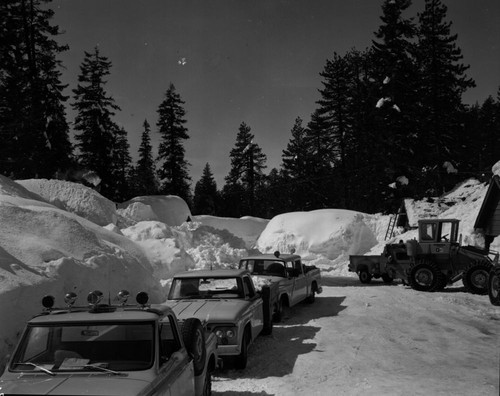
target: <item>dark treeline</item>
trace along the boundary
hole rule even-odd
[[[316,107],[308,120],[298,117],[290,122],[290,140],[283,150],[280,167],[266,172],[267,158],[248,125],[243,121],[238,128],[234,147],[229,154],[230,170],[221,189],[217,187],[209,162],[205,166],[201,179],[192,186],[183,142],[189,138],[184,101],[171,83],[158,107],[155,129],[144,119],[137,163],[132,162],[126,131],[113,120],[120,108],[106,89],[106,79],[111,73],[113,63],[96,47],[83,54],[78,79],[69,98],[62,93],[67,87],[61,81],[59,54],[69,47],[57,44],[58,27],[51,24],[50,0],[3,0],[0,5],[0,173],[14,179],[33,178],[56,178],[80,182],[97,189],[109,199],[119,202],[141,195],[167,194],[178,195],[187,201],[193,213],[237,217],[248,215],[269,218],[279,213],[326,208],[344,208],[366,212],[395,212],[403,197],[439,196],[467,177],[489,178],[492,165],[500,159],[496,153],[500,143],[500,88],[496,98],[489,97],[480,105],[467,106],[462,101],[463,92],[475,85],[462,61],[462,54],[447,18],[447,9],[441,0],[425,0],[423,9],[416,15],[407,15],[411,0],[384,0],[381,5],[381,22],[370,47],[362,50],[354,48],[344,54],[333,53],[320,72],[322,82]],[[65,111],[69,104],[76,112],[71,133]],[[159,133],[159,147],[155,150],[151,144],[151,133]]]

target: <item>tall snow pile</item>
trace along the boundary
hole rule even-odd
[[[166,196],[144,196],[136,197],[119,205],[118,213],[124,217],[135,221],[152,220],[156,220],[171,226],[178,226],[191,218],[191,213],[189,208],[185,201],[179,197],[170,195]]]
[[[33,179],[27,180],[18,180],[16,182],[32,192],[37,194],[53,205],[59,208],[76,214],[99,225],[103,226],[116,223],[117,219],[115,208],[115,204],[101,195],[91,188],[75,183],[59,180]]]
[[[257,242],[258,251],[269,253],[277,250],[283,253],[288,253],[294,251],[302,256],[304,260],[319,267],[325,271],[333,272],[338,275],[348,275],[345,263],[350,254],[363,254],[377,244],[381,229],[376,225],[381,215],[370,215],[348,210],[322,209],[309,212],[295,212],[278,215],[271,220],[260,236]]]
[[[255,243],[264,229],[265,229],[269,221],[264,219],[248,216],[243,217],[239,219],[235,218],[230,218],[224,217],[224,218],[205,215],[201,215],[197,216],[193,216],[193,221],[199,222],[202,224],[221,230],[227,230],[244,241],[247,248],[250,249],[254,248]]]

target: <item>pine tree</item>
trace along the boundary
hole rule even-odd
[[[226,184],[223,190],[226,201],[229,200],[235,205],[231,205],[240,215],[254,215],[256,207],[256,191],[262,183],[264,179],[263,170],[266,166],[265,163],[267,159],[261,148],[257,144],[253,142],[254,135],[250,133],[251,128],[244,123],[241,123],[237,134],[235,147],[230,151],[231,164],[230,173],[225,177]]]
[[[459,62],[463,57],[460,50],[456,44],[457,36],[450,33],[451,22],[446,22],[447,7],[438,0],[425,0],[425,10],[419,14],[419,24],[417,53],[417,59],[420,70],[419,88],[419,97],[421,105],[420,134],[420,146],[423,150],[420,157],[426,161],[423,165],[436,170],[428,173],[428,180],[424,181],[427,188],[434,193],[439,195],[456,183],[455,179],[448,176],[443,166],[444,162],[458,163],[457,133],[461,128],[460,121],[465,110],[462,104],[462,94],[469,88],[475,85],[473,80],[466,77],[465,73],[468,67]]]
[[[349,153],[353,151],[351,147],[354,133],[353,126],[353,109],[352,111],[354,78],[353,69],[350,61],[349,56],[342,57],[335,53],[333,59],[327,61],[324,71],[320,73],[324,80],[322,81],[324,88],[319,91],[321,95],[321,99],[317,102],[320,106],[318,112],[322,117],[327,126],[331,149],[330,160],[334,168],[338,170],[341,177],[339,181],[343,191],[343,201],[340,207],[345,207],[349,205],[349,182],[348,177],[350,168],[349,163]]]
[[[156,173],[152,150],[150,134],[151,128],[147,120],[145,120],[143,124],[144,129],[141,136],[141,141],[138,152],[139,152],[139,158],[133,174],[133,189],[135,195],[155,195],[158,191],[158,183],[155,174]]]
[[[61,65],[56,56],[66,50],[67,46],[60,45],[52,38],[59,35],[58,27],[49,24],[54,12],[45,6],[50,0],[25,0],[19,1],[5,0],[0,5],[0,99],[0,136],[2,140],[0,151],[0,172],[19,178],[30,177],[52,177],[57,171],[67,167],[71,164],[72,147],[69,140],[64,103],[68,99],[61,93],[65,87],[60,81],[61,73],[58,69]]]
[[[113,174],[114,180],[114,192],[111,199],[117,202],[122,202],[128,199],[132,198],[132,192],[129,183],[131,172],[131,166],[132,160],[129,151],[130,146],[127,137],[127,133],[124,128],[120,128],[114,133],[115,137],[115,141],[112,153]]]
[[[174,85],[170,84],[163,101],[160,105],[157,112],[159,116],[157,127],[161,137],[158,154],[158,159],[160,166],[158,170],[158,174],[161,180],[160,193],[165,194],[177,195],[190,204],[192,199],[190,189],[190,177],[187,170],[189,164],[185,158],[185,150],[183,145],[183,141],[188,139],[187,128],[183,125],[187,122],[185,118],[186,113],[183,107],[185,103],[175,89]]]
[[[111,62],[105,57],[100,55],[100,50],[96,47],[92,53],[87,52],[81,65],[77,88],[73,90],[74,98],[72,106],[77,112],[75,119],[74,128],[78,132],[75,137],[77,144],[78,152],[77,157],[80,164],[84,167],[97,173],[101,179],[100,193],[112,200],[116,194],[115,173],[119,164],[113,163],[116,159],[113,154],[119,139],[120,128],[112,121],[112,117],[119,108],[112,97],[106,94],[104,77],[110,74]]]
[[[303,120],[299,117],[297,117],[291,131],[292,136],[286,147],[282,152],[282,176],[277,172],[269,175],[271,185],[284,184],[285,186],[281,188],[282,192],[279,196],[281,203],[278,207],[279,209],[300,210],[306,210],[308,206],[307,203],[309,199],[308,186],[307,182],[308,176],[306,165],[308,159],[307,155],[306,138],[306,129],[302,126]],[[294,196],[293,203],[288,199]]]
[[[400,202],[395,202],[393,194],[389,186],[400,176],[405,176],[413,181],[414,177],[410,172],[416,172],[412,166],[415,162],[416,153],[417,129],[416,116],[417,100],[416,85],[418,81],[418,71],[414,58],[416,29],[412,18],[405,18],[403,14],[411,5],[411,0],[385,0],[382,6],[383,14],[381,18],[383,23],[375,34],[377,41],[373,41],[372,49],[374,62],[372,78],[377,82],[379,89],[377,102],[372,104],[377,109],[377,113],[373,120],[373,145],[378,148],[374,153],[373,161],[377,163],[381,171],[378,189],[379,193],[379,201],[384,201],[386,208],[393,212],[399,207]]]
[[[305,168],[308,182],[307,187],[309,191],[307,205],[308,210],[335,206],[329,195],[332,175],[332,163],[333,155],[332,142],[330,134],[329,124],[326,119],[322,116],[320,110],[318,109],[313,112],[305,130],[304,140]]]
[[[217,212],[218,201],[219,201],[217,186],[215,181],[209,164],[208,163],[204,166],[202,177],[195,185],[193,203],[193,214],[198,215],[204,214],[205,215],[215,215]]]

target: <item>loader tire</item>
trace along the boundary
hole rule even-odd
[[[488,293],[491,304],[496,306],[500,306],[500,268],[495,268],[490,271],[488,282]]]
[[[361,283],[368,284],[371,282],[372,276],[366,269],[362,269],[359,273],[359,279]]]
[[[435,263],[429,260],[421,260],[412,265],[409,270],[409,278],[408,280],[412,289],[419,291],[423,291],[432,292],[436,290],[442,284],[444,275],[439,270]]]
[[[462,280],[466,290],[470,293],[474,294],[483,295],[488,294],[488,277],[492,267],[490,263],[483,261],[479,261],[469,266],[464,273]]]

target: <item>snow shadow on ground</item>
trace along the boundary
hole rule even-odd
[[[312,320],[316,320],[325,317],[329,317],[339,315],[337,314],[348,307],[343,305],[342,304],[346,297],[344,296],[335,296],[337,297],[327,296],[323,297],[320,295],[316,297],[315,303],[310,304],[305,302],[297,305],[290,309],[289,313],[285,317],[282,325],[293,325],[306,324]],[[276,326],[280,326],[280,322],[274,325]]]
[[[274,394],[271,394],[264,391],[260,392],[252,392],[246,391],[242,392],[232,391],[226,391],[220,392],[212,391],[211,395],[214,396],[274,396]]]
[[[314,325],[314,321],[321,318],[335,316],[347,307],[341,305],[346,296],[339,297],[317,297],[313,304],[300,304],[292,308],[283,322],[275,324],[272,335],[258,337],[250,349],[248,364],[246,370],[236,370],[232,368],[229,362],[224,369],[215,374],[216,380],[221,381],[238,378],[259,379],[270,377],[282,377],[292,373],[296,361],[300,355],[316,351],[316,344],[313,340],[322,327]],[[236,395],[246,395],[249,393],[230,393]]]
[[[330,277],[323,276],[321,281],[323,286],[348,287],[358,287],[362,286],[362,287],[385,286],[399,286],[403,284],[398,280],[393,281],[391,284],[386,284],[380,279],[372,279],[371,283],[365,284],[361,283],[357,277],[350,277],[344,276],[334,277],[328,276]]]

